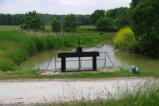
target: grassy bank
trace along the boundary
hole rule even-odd
[[[78,78],[83,79],[85,78],[90,79],[107,78],[116,78],[133,77],[150,77],[159,78],[159,72],[154,70],[144,71],[146,70],[141,70],[139,74],[135,74],[131,73],[127,70],[125,70],[121,69],[120,71],[116,72],[105,72],[89,73],[69,73],[54,75],[41,75],[38,70],[33,70],[21,71],[23,70],[19,71],[16,71],[12,72],[14,71],[2,72],[0,74],[0,80],[13,79],[18,79],[16,80],[21,79],[80,79]]]
[[[100,34],[96,32],[82,33],[63,33],[55,34],[51,33],[49,34],[43,33],[37,34],[39,33],[29,33],[16,30],[12,31],[6,30],[0,30],[0,69],[4,71],[11,70],[16,70],[16,66],[20,65],[22,62],[26,60],[31,56],[37,53],[37,52],[53,50],[57,50],[70,49],[78,46],[78,40],[79,36],[81,40],[81,44],[83,47],[87,47],[95,45],[102,42],[112,41],[112,39],[114,35],[114,33],[106,33]]]

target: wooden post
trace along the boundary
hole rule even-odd
[[[97,68],[96,56],[93,56],[93,70],[95,71]]]
[[[66,71],[66,57],[62,57],[61,60],[61,71],[64,72]]]
[[[79,73],[81,70],[81,60],[79,56]]]

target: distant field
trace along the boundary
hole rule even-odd
[[[0,25],[0,30],[9,30],[7,31],[16,30],[20,30],[20,27],[17,25]]]
[[[87,25],[89,26],[81,26],[76,30],[79,32],[90,32],[95,31],[95,26]]]
[[[0,25],[0,30],[9,30],[7,31],[16,30],[20,30],[20,26],[18,25]],[[50,26],[46,26],[47,30],[48,29],[52,28]]]
[[[13,30],[20,30],[20,26],[18,25],[0,25],[0,30],[6,30],[10,31]],[[95,26],[81,26],[76,30],[79,32],[88,32],[95,31]],[[47,25],[48,26],[45,26],[47,30],[49,30],[51,33],[51,26]]]

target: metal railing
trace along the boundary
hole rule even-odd
[[[100,54],[104,54],[104,58],[100,58],[98,59],[97,57],[97,60],[104,61],[104,65],[106,68],[108,59],[113,67],[114,65],[114,64],[109,55],[108,52],[99,52]],[[79,71],[80,69],[82,60],[83,61],[92,61],[92,59],[89,59],[81,60],[79,56],[79,59],[66,60],[68,61],[66,62],[79,62]],[[55,71],[57,68],[57,63],[61,62],[61,60],[57,60],[57,56],[55,56],[55,61],[54,59],[55,65]],[[50,63],[51,65],[51,59],[52,61],[53,57],[52,55],[51,57],[48,64],[47,68],[48,70]],[[78,58],[78,57],[77,56],[77,58]]]

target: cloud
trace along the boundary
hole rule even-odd
[[[58,0],[59,3],[64,5],[75,6],[80,6],[91,5],[95,5],[97,2],[97,0]]]
[[[1,4],[6,0],[0,0],[0,4]]]
[[[103,9],[107,10],[109,9],[121,7],[121,6],[128,7],[131,0],[0,0],[0,13],[24,13],[30,11],[35,10],[41,13],[59,14],[68,14],[72,13],[77,14],[89,14],[93,12],[94,10],[99,9]]]

